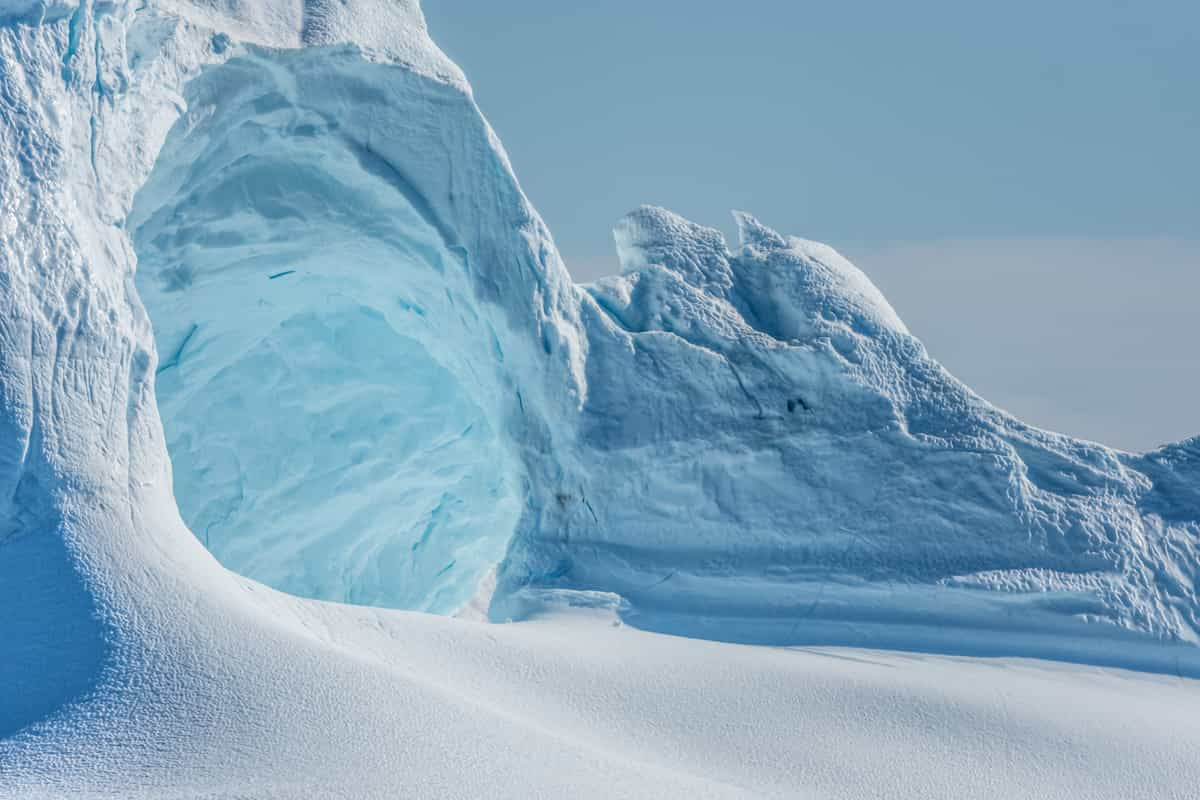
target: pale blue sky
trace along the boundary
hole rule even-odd
[[[702,223],[729,230],[728,209],[745,208],[784,232],[830,242],[865,268],[936,357],[990,400],[1037,424],[1136,450],[1200,432],[1200,154],[1200,4],[1191,2],[840,2],[609,0],[605,2],[424,0],[433,37],[467,72],[481,106],[500,134],[526,191],[547,220],[572,272],[582,281],[617,269],[609,228],[625,211],[647,202],[666,206]]]

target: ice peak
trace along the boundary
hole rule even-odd
[[[662,267],[677,273],[692,285],[722,294],[732,285],[728,249],[724,238],[719,231],[698,225],[664,208],[646,205],[629,213],[617,223],[613,230],[618,256],[624,272],[633,272],[652,266]]]
[[[774,230],[762,224],[759,220],[749,213],[733,209],[732,213],[738,228],[739,243],[740,247],[755,247],[766,250],[783,248],[787,246],[786,240]]]

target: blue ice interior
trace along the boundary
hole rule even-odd
[[[475,300],[464,262],[392,167],[369,144],[388,131],[353,130],[345,123],[375,100],[352,81],[335,97],[314,98],[302,83],[303,57],[277,58],[260,52],[205,71],[188,88],[188,112],[173,128],[128,221],[138,255],[136,287],[151,320],[158,352],[157,398],[173,469],[174,492],[184,521],[221,563],[241,574],[298,596],[448,614],[471,598],[484,575],[502,558],[522,507],[519,464],[504,436],[499,348],[487,314]]]

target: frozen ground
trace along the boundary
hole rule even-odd
[[[636,209],[615,228],[622,275],[576,287],[459,72],[429,40],[416,3],[378,0],[88,2],[0,1],[0,795],[15,797],[612,796],[1191,797],[1200,771],[1200,438],[1137,455],[1035,429],[985,402],[933,360],[866,276],[826,245],[779,234],[740,213],[738,242],[658,208]]]
[[[260,597],[275,618],[230,654],[206,640],[189,669],[84,703],[1,745],[2,798],[72,797],[439,798],[520,797],[1040,798],[1066,800],[1193,798],[1200,766],[1200,694],[1194,680],[1020,659],[969,659],[857,649],[742,646],[638,632],[597,611],[576,611],[512,625],[487,625],[425,615],[298,603],[278,596]],[[239,621],[211,624],[214,637],[236,631]],[[149,687],[165,693],[152,705],[144,701]]]

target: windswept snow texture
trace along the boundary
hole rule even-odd
[[[781,235],[740,214],[738,244],[656,207],[636,210],[615,231],[623,275],[575,287],[459,72],[431,42],[412,0],[0,2],[0,705],[0,794],[220,795],[477,796],[482,786],[509,795],[581,781],[586,794],[636,796],[657,785],[678,796],[883,794],[902,784],[872,767],[847,782],[840,749],[790,769],[808,749],[790,738],[815,708],[817,740],[856,738],[853,752],[889,765],[919,759],[938,784],[903,783],[909,796],[1071,796],[1046,775],[1067,775],[1080,796],[1183,796],[1195,771],[1195,681],[1062,666],[1038,668],[1096,680],[1059,711],[1129,692],[1136,700],[1088,713],[1076,739],[1042,708],[981,699],[971,689],[993,674],[985,663],[939,658],[937,683],[793,662],[794,653],[626,633],[619,639],[485,627],[287,597],[252,579],[307,597],[522,620],[563,604],[603,606],[639,628],[748,643],[854,645],[958,654],[1036,656],[1200,677],[1200,441],[1135,455],[1029,428],[979,398],[934,362],[867,278],[828,247]],[[1058,697],[1059,680],[1001,678],[1012,692]],[[633,746],[623,734],[649,703],[676,727],[646,723]],[[638,649],[632,694],[613,646]],[[1030,733],[1057,750],[1044,764],[1020,749]],[[824,693],[805,705],[795,693],[815,675]],[[922,663],[887,655],[882,669]],[[705,661],[694,677],[671,667]]]

